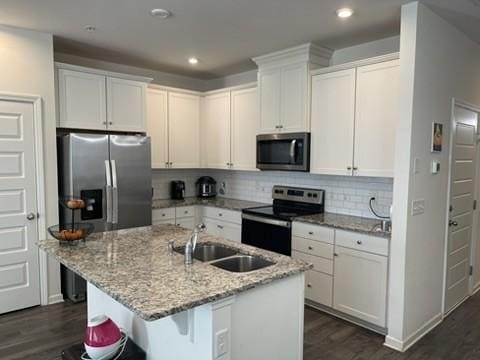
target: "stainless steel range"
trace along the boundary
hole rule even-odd
[[[325,190],[278,186],[274,186],[272,190],[273,204],[269,206],[265,206],[245,209],[242,212],[242,243],[290,256],[291,254],[291,223],[296,217],[320,213],[324,212]]]

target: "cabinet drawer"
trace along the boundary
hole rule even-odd
[[[333,280],[332,276],[321,273],[312,270],[308,270],[305,275],[305,298],[320,304],[332,307],[332,296]]]
[[[334,229],[329,228],[320,226],[297,222],[293,222],[292,229],[292,235],[308,239],[325,242],[333,245],[334,239]]]
[[[193,229],[195,226],[195,219],[194,217],[190,217],[188,218],[184,218],[176,219],[176,224],[179,228],[180,227],[188,229]]]
[[[336,245],[344,247],[368,252],[385,256],[388,256],[389,250],[389,240],[385,238],[372,236],[351,232],[340,230],[336,230]]]
[[[232,223],[241,224],[241,212],[229,210],[213,207],[208,206],[204,208],[203,213],[204,217],[206,217],[223,221],[232,222]]]
[[[311,255],[323,257],[324,258],[333,259],[333,254],[334,250],[333,245],[313,240],[306,239],[294,236],[292,239],[292,249],[298,251]]]
[[[152,221],[154,222],[158,220],[164,220],[175,219],[175,208],[164,208],[162,209],[154,209],[152,212]]]
[[[321,257],[305,254],[301,252],[296,251],[292,251],[292,257],[295,259],[303,260],[303,261],[314,264],[313,265],[313,270],[321,272],[327,274],[333,275],[333,260],[326,259]]]
[[[184,206],[182,207],[177,207],[176,210],[176,218],[181,218],[194,217],[195,215],[195,210],[194,206]]]

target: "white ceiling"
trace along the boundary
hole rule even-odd
[[[54,34],[56,51],[96,58],[98,59],[203,78],[213,78],[244,71],[254,68],[251,57],[311,41],[335,49],[399,34],[400,6],[409,0],[0,0],[0,23]],[[455,23],[477,41],[480,42],[480,0],[426,0],[436,12]],[[354,16],[345,22],[335,17],[335,10],[342,6],[350,6],[356,10]],[[167,8],[174,14],[169,20],[162,21],[149,15],[151,8]],[[194,54],[201,62],[195,67],[189,66],[186,59]],[[85,25],[93,25],[98,29],[92,34],[84,30]]]

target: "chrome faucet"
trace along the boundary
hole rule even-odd
[[[185,246],[185,265],[191,265],[193,261],[193,254],[195,250],[197,241],[198,239],[199,233],[205,231],[206,227],[203,223],[199,223],[194,229],[190,237]]]

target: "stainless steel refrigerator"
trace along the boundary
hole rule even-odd
[[[131,135],[70,133],[65,135],[59,135],[57,143],[59,188],[59,196],[63,197],[72,196],[82,198],[87,206],[77,214],[77,221],[93,223],[97,232],[152,225],[152,192],[151,169],[150,138],[142,135]],[[82,301],[85,297],[85,284],[83,279],[76,277],[72,280],[72,276],[66,269],[62,269],[62,284],[65,295],[73,301]],[[60,206],[60,223],[69,222],[72,215]]]

